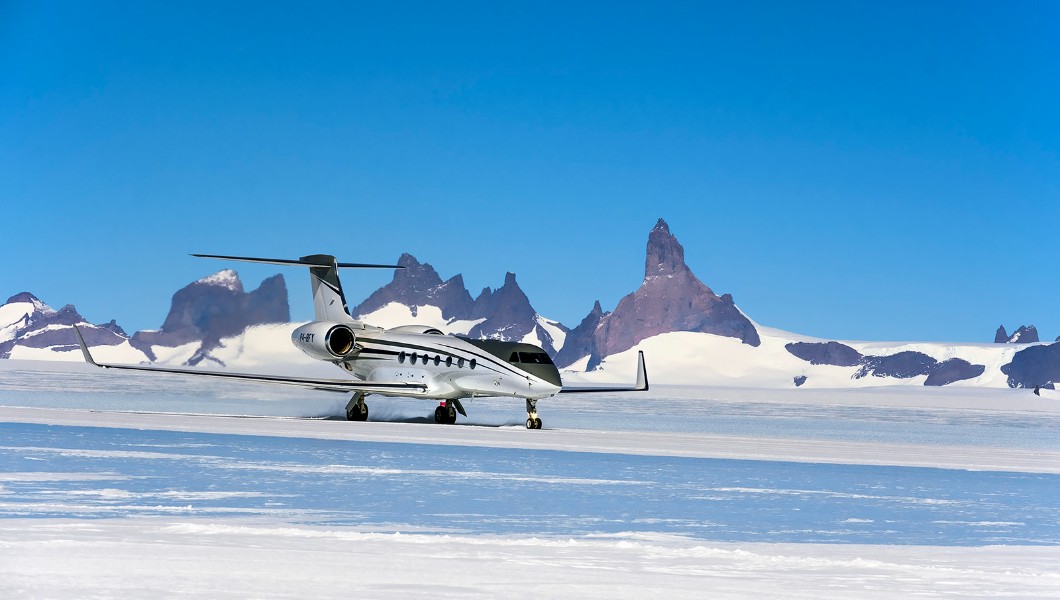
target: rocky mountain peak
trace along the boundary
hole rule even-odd
[[[645,278],[671,275],[688,271],[684,258],[684,248],[670,231],[668,224],[660,218],[650,233],[648,239],[645,266]]]
[[[8,298],[5,304],[20,303],[27,303],[43,305],[43,302],[33,294],[28,292],[21,292]]]
[[[443,282],[434,267],[427,263],[421,263],[412,254],[404,253],[398,260],[398,264],[405,269],[395,269],[392,281],[375,291],[361,303],[352,309],[351,313],[357,318],[376,311],[392,302],[407,305],[415,313],[416,307],[430,305],[439,307],[445,319],[464,319],[470,313],[473,301],[465,286],[461,275],[457,275]]]
[[[12,311],[7,311],[8,318],[15,317],[9,322],[0,323],[0,358],[9,358],[17,346],[36,349],[52,348],[63,350],[76,349],[77,344],[72,325],[78,325],[88,345],[116,345],[122,343],[126,337],[120,327],[113,321],[107,326],[90,325],[71,303],[55,310],[27,291],[11,297],[0,309],[10,304],[23,305]],[[26,303],[32,306],[27,311]]]
[[[1003,324],[998,326],[995,336],[994,343],[1008,343],[1009,335],[1006,330]]]
[[[1036,343],[1040,341],[1036,327],[1033,325],[1019,327],[1012,335],[1009,339],[1009,343]]]
[[[1017,343],[1021,344],[1028,343],[1037,343],[1040,341],[1036,327],[1032,325],[1021,326],[1009,336],[1005,328],[1002,324],[998,329],[995,335],[994,343]]]
[[[628,350],[643,340],[660,334],[674,332],[700,332],[736,338],[748,345],[757,346],[761,343],[757,330],[735,305],[731,295],[718,296],[695,276],[685,263],[683,248],[662,218],[649,233],[645,263],[645,278],[638,290],[622,298],[613,312],[600,317],[594,330],[592,343],[579,342],[579,349],[592,348],[588,368],[592,369],[604,357]],[[556,360],[560,367],[572,364],[582,357],[565,352]],[[585,334],[578,327],[572,333]],[[598,312],[595,306],[588,319]]]
[[[214,275],[198,280],[177,291],[173,296],[170,310],[160,331],[138,331],[129,342],[151,359],[155,359],[152,347],[156,345],[173,347],[201,340],[201,345],[196,357],[204,354],[219,345],[221,338],[237,335],[252,325],[290,321],[287,290],[283,276],[279,274],[263,280],[258,289],[248,293],[244,292],[243,284],[234,270],[224,270]]]
[[[532,307],[528,298],[518,284],[514,273],[506,272],[504,284],[495,291],[491,291],[489,287],[484,288],[474,303],[470,315],[472,319],[486,318],[491,320],[496,319],[509,323],[532,323],[536,313]]]

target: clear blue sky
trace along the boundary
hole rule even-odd
[[[668,220],[698,277],[762,324],[837,339],[991,341],[997,325],[1035,324],[1047,340],[1060,334],[1060,3],[1053,2],[607,3],[356,4],[0,2],[0,297],[30,290],[55,308],[70,302],[95,323],[115,318],[129,331],[160,326],[177,288],[228,265],[236,267],[250,289],[278,268],[229,265],[187,257],[192,252],[292,257],[325,251],[350,261],[394,261],[405,250],[434,265],[444,278],[462,272],[473,295],[513,271],[538,311],[574,327],[599,298],[607,311],[642,281],[645,238],[659,216]],[[294,318],[311,318],[306,273],[286,269]],[[355,303],[390,278],[389,273],[346,274],[347,294]]]

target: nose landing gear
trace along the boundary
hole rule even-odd
[[[527,399],[526,402],[528,417],[526,421],[526,429],[542,429],[542,422],[537,413],[536,408],[536,400]]]

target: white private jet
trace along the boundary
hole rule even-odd
[[[332,255],[309,255],[296,260],[193,254],[198,257],[309,268],[316,319],[295,329],[292,334],[292,343],[312,358],[332,363],[351,374],[354,378],[319,379],[172,368],[149,365],[98,364],[92,357],[79,330],[74,327],[85,361],[98,367],[219,377],[247,381],[293,385],[322,390],[352,392],[352,397],[346,407],[347,420],[366,421],[369,413],[364,400],[368,394],[417,398],[441,401],[434,414],[436,423],[455,424],[457,413],[467,416],[460,399],[481,397],[509,397],[526,399],[527,429],[540,429],[543,425],[536,408],[538,400],[561,393],[646,391],[648,384],[643,353],[639,353],[636,384],[628,387],[565,387],[553,361],[540,347],[526,343],[470,338],[444,334],[436,328],[419,325],[409,325],[386,329],[359,322],[350,315],[338,275],[338,268],[404,268],[399,266],[338,262]]]

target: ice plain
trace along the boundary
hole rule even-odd
[[[469,597],[1060,597],[1060,397],[1020,390],[965,388],[772,389],[656,386],[644,396],[578,396],[541,402],[546,431],[525,431],[519,401],[479,399],[467,404],[470,418],[451,428],[427,423],[432,403],[374,398],[369,424],[325,419],[340,412],[346,398],[322,392],[89,369],[83,365],[0,360],[0,595],[6,598],[37,597]]]

